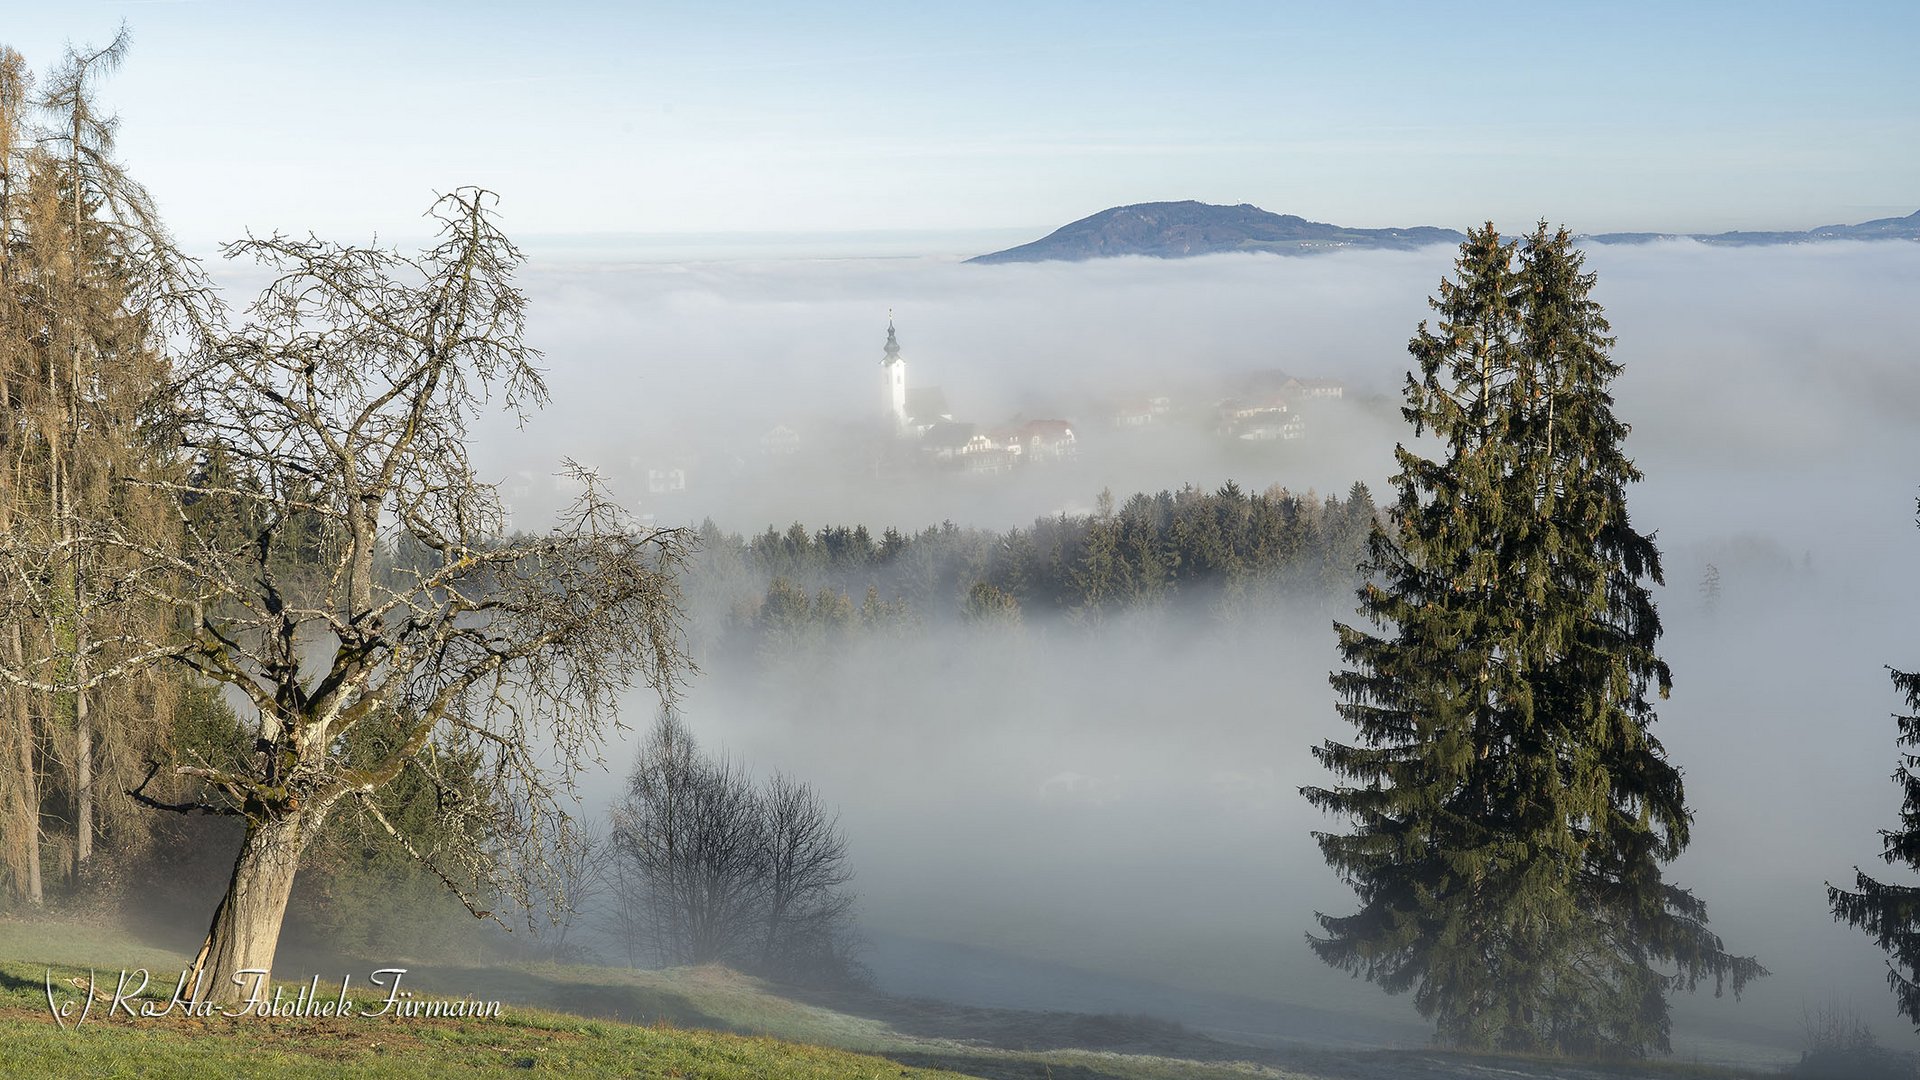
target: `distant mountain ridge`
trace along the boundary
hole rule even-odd
[[[1254,251],[1292,254],[1339,248],[1406,249],[1465,240],[1462,232],[1445,228],[1357,229],[1309,221],[1298,216],[1275,214],[1248,204],[1222,206],[1190,201],[1137,204],[1112,208],[1074,222],[1035,242],[968,260],[974,264],[1088,259],[1126,255],[1177,258],[1225,252]]]
[[[1037,241],[967,260],[987,264],[1062,260],[1075,261],[1130,255],[1177,258],[1229,252],[1306,254],[1332,250],[1405,250],[1436,244],[1457,244],[1465,239],[1462,231],[1432,226],[1379,229],[1360,229],[1309,221],[1296,215],[1272,213],[1249,204],[1225,206],[1189,201],[1136,204],[1111,208],[1069,224]],[[1737,231],[1714,234],[1623,232],[1583,235],[1582,240],[1605,244],[1627,244],[1680,238],[1722,246],[1749,246],[1843,240],[1920,239],[1920,213],[1904,217],[1884,218],[1853,225],[1830,225],[1800,232]]]
[[[1703,243],[1725,246],[1752,246],[1803,243],[1836,240],[1872,240],[1891,239],[1920,240],[1920,210],[1908,216],[1883,218],[1852,225],[1840,224],[1822,226],[1803,231],[1732,231],[1715,234],[1694,234],[1631,232],[1596,234],[1582,238],[1601,243],[1611,244],[1652,242],[1657,240],[1688,239]]]

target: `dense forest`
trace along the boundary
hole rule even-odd
[[[1213,492],[1193,488],[1132,495],[1122,504],[1103,491],[1092,514],[1045,516],[1028,528],[997,532],[945,523],[909,533],[888,526],[876,537],[867,525],[829,525],[811,531],[800,522],[749,537],[725,533],[709,519],[698,529],[699,552],[689,566],[687,592],[705,645],[779,649],[836,632],[870,631],[958,621],[1014,623],[1037,620],[1089,626],[1120,612],[1178,603],[1227,615],[1241,604],[1320,603],[1352,588],[1377,511],[1366,484],[1354,483],[1345,498],[1293,493],[1281,486],[1251,493],[1230,482]]]

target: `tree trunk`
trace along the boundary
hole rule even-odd
[[[40,785],[35,759],[34,721],[26,689],[14,688],[8,695],[16,738],[15,751],[18,768],[18,796],[21,802],[18,812],[21,851],[19,855],[24,871],[23,881],[17,883],[27,903],[37,906],[44,902],[40,860]],[[15,622],[10,629],[11,658],[17,667],[24,668],[24,652],[19,625]]]
[[[13,706],[17,736],[17,761],[20,772],[18,796],[20,803],[17,816],[21,833],[19,858],[24,871],[24,878],[18,884],[27,903],[37,907],[43,903],[43,890],[40,843],[40,789],[34,758],[34,743],[31,718],[23,692],[15,692]]]
[[[82,689],[76,693],[76,740],[77,798],[75,862],[77,871],[84,873],[91,861],[94,826],[93,734],[89,709],[89,691]],[[87,678],[85,659],[82,655],[76,664],[77,681]],[[78,635],[84,648],[84,631]]]
[[[76,310],[70,327],[72,335],[65,438],[66,447],[64,497],[61,507],[62,538],[69,546],[73,563],[74,644],[73,659],[75,682],[80,685],[75,698],[76,738],[76,832],[74,854],[76,877],[87,868],[92,856],[93,810],[92,739],[87,688],[86,584],[81,549],[75,542],[74,515],[76,508],[75,475],[82,465],[78,445],[81,426],[81,402],[83,385],[81,323]],[[84,294],[81,290],[87,264],[82,248],[84,199],[80,164],[81,114],[76,106],[73,117],[72,142],[72,233],[74,285],[77,299]]]
[[[9,764],[17,775],[5,784],[4,826],[8,835],[5,859],[11,873],[14,894],[34,906],[42,902],[39,860],[39,788],[35,766],[32,720],[25,692],[16,688],[7,691],[7,726]]]
[[[39,775],[35,760],[36,726],[28,689],[14,686],[6,694],[14,738],[14,765],[19,769],[12,790],[18,798],[9,832],[17,838],[18,852],[9,851],[8,858],[22,872],[14,884],[17,895],[37,908],[44,901],[40,861],[40,827],[41,797]],[[8,628],[9,660],[16,670],[27,670],[20,621],[10,620]],[[10,197],[10,175],[0,185],[0,231],[7,228],[12,219],[6,207]],[[12,506],[8,497],[0,497],[0,535],[13,535]],[[16,405],[5,379],[0,377],[0,415],[15,416]],[[8,288],[6,268],[10,254],[5,237],[0,237],[0,291]],[[16,456],[10,480],[18,491],[24,474]],[[0,50],[0,63],[5,63],[6,57]]]
[[[270,972],[286,907],[304,850],[321,829],[329,806],[325,805],[250,822],[228,888],[215,913],[208,936],[195,963],[197,975],[193,991],[193,1000],[231,1006],[244,1002],[256,986],[265,987],[265,976],[241,974],[248,971]]]

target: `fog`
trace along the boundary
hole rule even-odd
[[[601,468],[628,503],[663,526],[712,520],[729,533],[821,524],[1015,526],[1113,494],[1190,484],[1342,491],[1359,479],[1383,496],[1394,443],[1411,435],[1396,413],[1410,338],[1454,252],[1430,251],[968,267],[948,258],[534,264],[530,339],[545,351],[554,403],[522,429],[500,420],[482,429],[479,461],[531,527],[565,497],[550,479],[563,453]],[[685,700],[684,719],[706,744],[808,779],[842,812],[875,969],[885,988],[1025,1006],[1152,1010],[1221,1030],[1406,1044],[1427,1036],[1408,1004],[1319,965],[1303,943],[1315,910],[1343,914],[1355,901],[1320,860],[1308,831],[1344,827],[1307,807],[1297,788],[1327,781],[1306,748],[1349,731],[1332,710],[1333,619],[1352,615],[1344,597],[1228,617],[1204,608],[1149,612],[1090,628],[1032,621],[1020,632],[949,628],[869,641],[806,664],[705,661]],[[1727,249],[1677,242],[1588,252],[1618,343],[1617,407],[1646,480],[1630,493],[1636,526],[1655,532],[1667,559],[1663,650],[1676,682],[1656,730],[1685,774],[1696,818],[1691,847],[1670,873],[1708,902],[1713,928],[1773,971],[1738,1004],[1703,993],[1676,998],[1676,1049],[1710,1058],[1797,1049],[1803,1007],[1850,1003],[1885,1042],[1910,1046],[1872,942],[1828,916],[1822,882],[1847,883],[1856,864],[1883,875],[1875,830],[1896,824],[1894,693],[1882,665],[1920,665],[1920,530],[1913,525],[1920,475],[1920,245],[1894,243]],[[991,425],[1017,414],[1074,420],[1081,456],[996,477],[876,476],[861,454],[888,430],[879,363],[890,311],[915,385],[941,386],[956,417]],[[1108,423],[1112,403],[1153,393],[1194,396],[1263,368],[1344,382],[1347,398],[1286,452],[1250,454],[1201,435],[1131,436]],[[648,492],[654,462],[686,470],[684,492]],[[771,461],[760,439],[777,425],[796,433],[798,450]],[[612,774],[587,778],[590,802],[617,790]],[[1709,563],[1721,574],[1717,603],[1701,590]],[[637,693],[627,720],[644,727],[651,705]]]

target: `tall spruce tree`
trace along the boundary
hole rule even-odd
[[[1359,895],[1358,912],[1317,918],[1325,936],[1308,936],[1320,958],[1395,993],[1409,990],[1444,1044],[1473,1048],[1637,1056],[1669,1045],[1668,993],[1713,978],[1717,992],[1765,973],[1753,958],[1731,956],[1707,929],[1704,904],[1661,874],[1688,842],[1689,818],[1680,775],[1653,734],[1649,689],[1667,695],[1670,672],[1653,650],[1660,626],[1648,584],[1661,582],[1657,548],[1629,524],[1624,488],[1641,476],[1621,447],[1628,427],[1613,415],[1609,329],[1569,234],[1541,227],[1523,243],[1503,242],[1491,225],[1471,232],[1437,298],[1438,326],[1423,323],[1409,347],[1420,369],[1407,377],[1405,419],[1442,445],[1437,461],[1401,446],[1389,527],[1371,529],[1359,610],[1378,632],[1335,624],[1345,669],[1330,679],[1359,738],[1315,747],[1316,759],[1351,786],[1302,789],[1317,807],[1352,820],[1351,833],[1315,833],[1326,860]]]
[[[1855,892],[1827,885],[1828,899],[1836,920],[1864,930],[1889,954],[1887,978],[1902,1014],[1920,1025],[1920,886],[1883,883],[1855,868]],[[1883,862],[1920,870],[1920,767],[1920,754],[1902,751],[1893,779],[1901,788],[1904,798],[1898,829],[1880,831]],[[1910,714],[1895,714],[1901,747],[1920,746],[1920,671],[1905,672],[1889,668],[1895,686],[1905,697]]]

